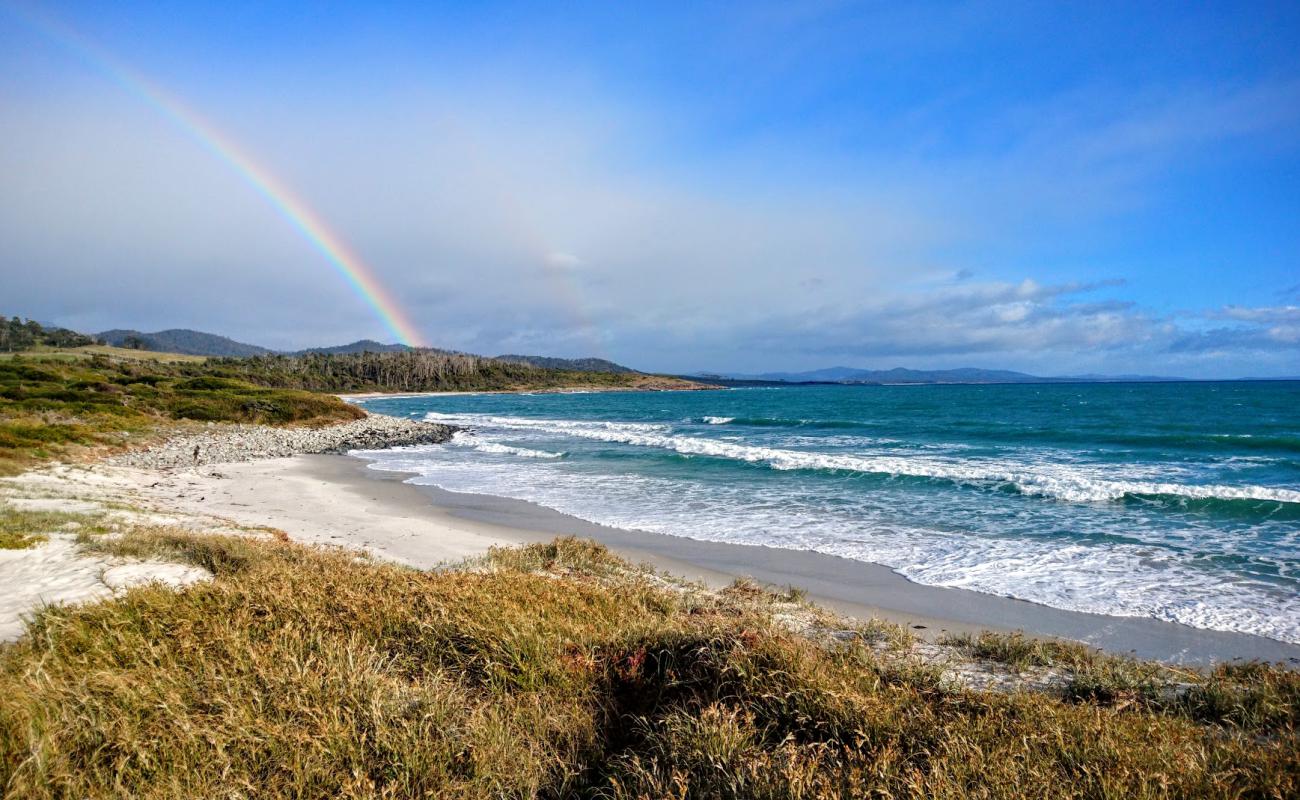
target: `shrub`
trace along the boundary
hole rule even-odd
[[[397,797],[1286,797],[1300,791],[1300,751],[1293,729],[1253,737],[1142,708],[1120,711],[1072,705],[1050,697],[945,690],[928,672],[886,667],[864,644],[827,648],[785,632],[762,613],[721,605],[712,613],[695,613],[596,547],[569,539],[494,557],[496,569],[429,573],[293,544],[160,532],[102,543],[118,552],[190,558],[215,571],[215,580],[179,591],[148,586],[96,605],[47,609],[34,620],[26,639],[0,650],[0,782],[12,796]]]

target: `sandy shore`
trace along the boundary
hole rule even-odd
[[[361,460],[346,456],[300,455],[292,457],[224,464],[158,476],[152,484],[141,491],[145,496],[184,513],[220,517],[241,525],[279,528],[296,541],[353,547],[415,567],[429,568],[485,553],[491,546],[509,546],[528,540],[523,533],[510,528],[461,518],[431,504],[418,489],[395,480],[368,480]]]
[[[377,555],[425,568],[485,552],[488,547],[548,540],[562,533],[594,538],[632,560],[648,562],[665,571],[720,586],[743,574],[769,584],[801,586],[819,603],[859,618],[879,617],[906,624],[923,635],[990,629],[1079,640],[1108,651],[1171,662],[1195,664],[1252,658],[1300,664],[1300,647],[1256,636],[1203,630],[1157,620],[1078,613],[966,590],[915,585],[882,566],[826,555],[765,547],[713,543],[596,525],[526,502],[488,496],[461,494],[403,483],[407,475],[368,469],[362,460],[348,456],[302,455],[296,457],[208,467],[163,476],[146,493],[178,510],[227,518],[242,525],[263,525],[281,529],[297,540],[364,548]]]

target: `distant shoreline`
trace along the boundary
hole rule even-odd
[[[723,388],[769,388],[823,386],[861,387],[906,386],[1026,386],[1135,385],[1242,383],[1300,383],[1300,377],[1256,378],[1215,378],[1211,379],[1179,378],[1140,380],[1088,380],[1078,379],[1003,381],[897,381],[893,382],[871,381],[788,381],[757,379],[737,379],[717,377],[695,377],[682,375],[683,379],[701,381],[713,381]]]

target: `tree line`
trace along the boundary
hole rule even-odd
[[[0,352],[14,352],[30,350],[39,346],[58,347],[80,347],[98,343],[94,338],[67,329],[55,327],[45,327],[33,320],[24,320],[16,316],[8,319],[0,317]]]
[[[212,358],[202,365],[188,365],[180,368],[240,379],[266,386],[324,391],[453,391],[503,389],[530,387],[542,388],[570,385],[602,385],[617,386],[630,384],[636,376],[551,369],[468,354],[429,349],[395,352],[368,352],[341,354],[271,355],[246,358]]]

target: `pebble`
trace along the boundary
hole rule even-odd
[[[122,454],[109,459],[109,463],[125,466],[161,469],[286,457],[300,454],[343,453],[358,449],[383,449],[398,446],[447,442],[456,429],[450,426],[370,413],[365,419],[319,428],[294,428],[257,425],[215,425],[200,433],[178,435],[156,446]]]

